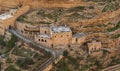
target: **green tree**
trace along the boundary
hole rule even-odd
[[[5,70],[6,71],[20,71],[18,70],[12,65],[8,66]]]
[[[12,59],[8,57],[6,60],[6,63],[12,63]]]
[[[66,57],[68,56],[68,51],[66,49],[63,53],[63,56]]]
[[[97,64],[97,69],[101,69],[102,66],[101,65],[100,61],[96,60],[95,63],[96,66]]]
[[[5,44],[4,37],[2,36],[0,36],[0,45],[5,46]]]
[[[2,68],[2,62],[0,62],[0,71]]]
[[[27,69],[28,67],[28,65],[30,65],[34,64],[34,62],[32,58],[21,58],[17,60],[16,64],[20,67],[24,69]]]
[[[6,42],[7,50],[8,53],[15,45],[15,44],[17,41],[18,40],[16,36],[14,35],[12,35],[10,40]]]

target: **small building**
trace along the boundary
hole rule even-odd
[[[12,25],[8,24],[5,23],[10,23],[12,22],[7,19],[12,18],[15,13],[16,13],[17,9],[11,9],[9,12],[1,14],[0,17],[0,35],[5,35],[6,29],[10,28]]]
[[[87,44],[88,46],[88,48],[87,49],[89,54],[92,54],[93,52],[97,52],[101,50],[102,46],[101,42],[96,42],[95,40]]]
[[[16,13],[17,9],[12,9],[7,13],[1,14],[0,16],[0,20],[5,20],[10,18],[13,17],[14,14]]]
[[[72,32],[70,28],[68,27],[60,26],[58,27],[51,27],[51,34],[54,46],[63,45],[67,45],[71,43],[72,36]]]
[[[83,42],[84,44],[85,38],[86,35],[83,33],[76,33],[78,34],[74,34],[72,37],[72,44],[77,44],[81,45]]]

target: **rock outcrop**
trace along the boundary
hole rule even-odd
[[[15,8],[18,7],[16,8],[23,6],[28,5],[32,8],[31,9],[47,8],[61,7],[68,8],[80,5],[85,5],[92,4],[92,2],[88,2],[76,1],[60,0],[0,0],[0,7],[2,11],[3,9],[6,10],[13,8]]]

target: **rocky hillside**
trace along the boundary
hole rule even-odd
[[[91,4],[91,2],[85,2],[85,3],[80,1],[76,1],[62,0],[0,0],[0,9],[1,11],[8,10],[12,8],[18,8],[25,5],[29,5],[31,8],[32,9],[45,8],[61,7],[69,8],[70,7],[77,6],[81,4],[82,5]]]

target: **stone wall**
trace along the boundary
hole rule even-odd
[[[62,33],[58,33],[52,34],[52,38],[54,46],[63,45],[64,44],[65,45],[69,45],[67,44],[71,43],[72,37],[72,32],[60,32]]]

